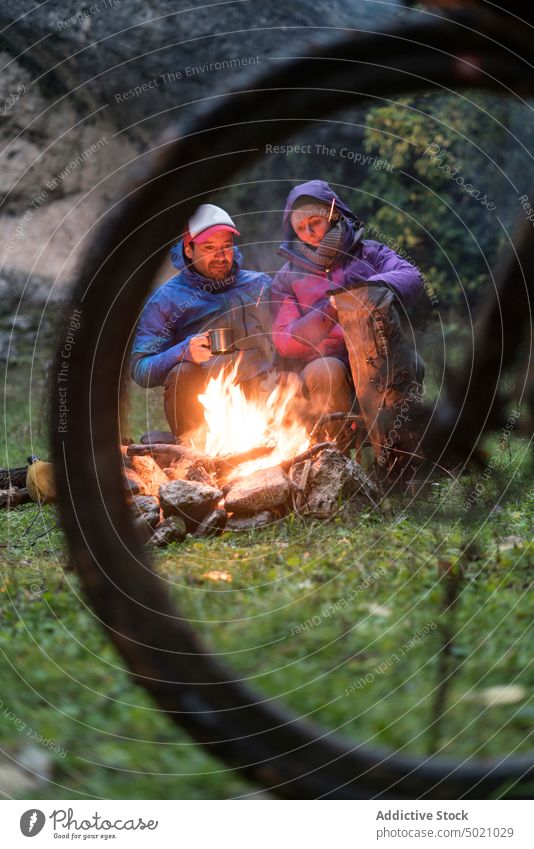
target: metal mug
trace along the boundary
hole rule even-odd
[[[208,332],[209,343],[212,354],[221,354],[232,353],[234,350],[234,338],[232,328],[218,328],[210,330]]]

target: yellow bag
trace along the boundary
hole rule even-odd
[[[28,459],[29,464],[26,479],[26,485],[30,498],[34,501],[40,504],[50,503],[56,501],[56,491],[53,467],[51,463],[43,461],[37,458],[32,457]]]

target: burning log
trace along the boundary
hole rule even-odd
[[[206,470],[204,465],[196,461],[192,462],[187,460],[179,461],[172,466],[164,468],[163,471],[169,480],[188,480],[213,485],[213,478]]]
[[[244,478],[233,483],[225,498],[225,506],[228,511],[240,515],[249,515],[267,510],[283,507],[289,502],[294,485],[280,465],[270,468],[256,471]]]
[[[216,482],[212,479],[214,460],[201,452],[183,445],[175,445],[164,443],[150,443],[146,445],[132,444],[125,451],[130,462],[134,458],[150,457],[154,460],[165,476],[166,480],[162,482],[177,480],[187,480],[212,485]]]
[[[125,468],[123,471],[123,479],[125,488],[127,495],[131,497],[147,495],[147,490],[143,480],[138,474],[131,469]]]
[[[168,482],[168,478],[153,457],[148,454],[140,454],[128,452],[131,446],[120,446],[123,463],[123,472],[127,491],[132,496],[158,496],[160,486]]]
[[[126,446],[121,445],[120,449],[122,457],[122,468],[124,488],[128,497],[132,498],[140,495],[142,496],[147,495],[147,489],[140,475],[133,471],[130,458],[127,455],[126,450]]]
[[[189,480],[204,483],[213,483],[211,475],[218,479],[226,479],[242,464],[255,460],[273,453],[273,446],[258,446],[243,452],[216,457],[211,457],[195,449],[180,445],[164,444],[131,444],[125,450],[126,455],[131,464],[134,457],[142,457],[151,456],[170,480]],[[131,468],[135,468],[132,462]]]
[[[197,455],[197,452],[188,452],[182,456],[171,460],[171,465],[167,466],[163,470],[169,480],[176,480],[181,479],[195,481],[206,484],[213,485],[214,481],[207,467],[211,468],[213,462],[204,455]]]
[[[291,467],[304,461],[329,448],[335,448],[335,443],[331,442],[321,442],[323,443],[318,443],[312,446],[308,449],[295,457],[291,459],[283,461],[280,465],[284,471],[288,471]]]
[[[273,453],[274,449],[272,446],[259,446],[237,454],[228,455],[214,458],[213,463],[214,467],[214,471],[217,477],[226,478],[236,470],[242,464],[255,460]]]
[[[197,464],[205,468],[207,473],[213,472],[214,466],[213,458],[188,446],[159,443],[146,445],[140,444],[135,444],[129,445],[126,449],[127,458],[146,456],[151,456],[161,469],[170,468]]]
[[[160,468],[153,458],[149,456],[130,456],[131,470],[142,480],[145,490],[143,494],[157,496],[161,485],[168,483],[168,478]]]

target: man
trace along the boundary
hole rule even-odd
[[[203,392],[210,377],[216,377],[222,368],[236,367],[236,381],[242,385],[245,392],[250,392],[271,368],[274,354],[270,340],[269,299],[271,280],[266,274],[241,269],[242,256],[234,243],[234,237],[240,235],[232,219],[226,211],[211,203],[200,206],[189,222],[186,235],[171,251],[171,260],[179,272],[154,292],[143,310],[137,328],[131,354],[131,373],[134,380],[143,387],[164,386],[164,402],[166,417],[175,436],[181,437],[198,429],[203,421],[203,408],[197,397]],[[208,330],[230,328],[233,339],[233,352],[216,355],[210,349]]]
[[[326,182],[315,180],[295,187],[288,196],[283,223],[285,238],[278,252],[287,260],[273,281],[272,298],[274,315],[273,338],[276,349],[300,375],[313,417],[361,409],[369,433],[375,433],[374,420],[381,417],[380,435],[373,446],[378,459],[395,444],[399,467],[415,442],[406,432],[406,421],[391,435],[397,412],[406,398],[423,380],[423,365],[401,331],[398,312],[416,301],[423,290],[423,281],[417,269],[384,245],[372,240],[363,240],[364,226]],[[334,290],[344,293],[360,286],[368,301],[360,316],[360,339],[351,339],[351,369],[346,341],[346,328],[340,326],[336,299],[329,294]],[[355,398],[355,382],[364,398]],[[388,453],[386,466],[393,461]]]

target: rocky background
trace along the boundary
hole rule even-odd
[[[329,40],[337,29],[352,27],[373,29],[383,27],[398,14],[408,14],[398,6],[359,0],[319,0],[313,3],[280,3],[276,0],[238,0],[196,7],[187,0],[153,0],[98,0],[85,4],[70,0],[55,0],[37,6],[27,0],[3,0],[0,9],[0,97],[2,168],[0,172],[0,260],[6,279],[45,279],[54,290],[71,281],[80,254],[102,210],[125,191],[144,154],[156,146],[170,124],[182,124],[203,101],[245,84],[276,58],[297,55],[314,42]]]

